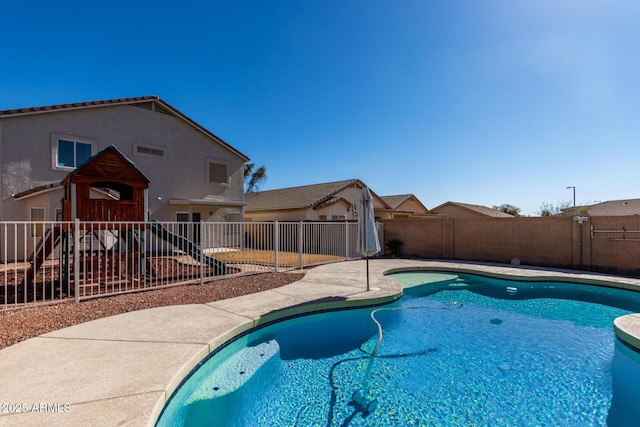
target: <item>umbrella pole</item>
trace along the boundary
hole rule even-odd
[[[367,291],[369,291],[369,258],[370,257],[366,256],[366,275]]]

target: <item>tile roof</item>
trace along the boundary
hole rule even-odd
[[[487,217],[508,218],[513,218],[513,215],[508,214],[501,211],[484,206],[465,203],[455,202],[449,201],[436,207],[430,210],[433,212],[444,206],[448,205],[452,205],[461,207],[465,209],[473,211]]]
[[[429,211],[415,195],[411,194],[406,194],[402,195],[381,196],[382,200],[395,210],[406,201],[411,200],[418,204],[423,208],[426,213],[429,213]]]
[[[16,199],[21,199],[53,189],[59,189],[63,188],[59,180],[54,182],[40,185],[18,193],[12,194],[12,197]]]
[[[309,185],[280,189],[249,193],[245,194],[245,201],[247,204],[245,211],[273,210],[294,209],[303,209],[314,208],[321,204],[328,202],[335,202],[334,196],[341,191],[351,186],[359,188],[363,188],[366,185],[361,181],[357,179],[351,179],[340,181]]]
[[[407,200],[411,198],[412,196],[411,194],[407,194],[405,195],[404,195],[381,196],[381,200],[382,198],[388,205],[394,209],[395,209]]]
[[[607,201],[593,205],[587,206],[581,206],[571,207],[563,210],[563,215],[579,215],[585,213],[592,216],[615,216],[640,215],[640,199],[624,199],[622,200],[617,200]]]
[[[157,96],[145,96],[143,97],[121,98],[117,99],[103,100],[85,102],[75,103],[60,104],[45,106],[23,108],[4,110],[0,110],[0,117],[5,116],[27,115],[28,114],[44,113],[62,110],[69,110],[102,106],[124,104],[131,104],[150,101],[161,101]]]
[[[0,118],[49,113],[56,112],[121,105],[135,105],[142,106],[148,103],[156,103],[157,106],[155,110],[181,119],[200,132],[219,143],[226,148],[240,157],[246,162],[250,159],[245,155],[194,121],[184,114],[156,96],[143,96],[141,97],[121,98],[77,103],[59,104],[47,106],[0,110]]]

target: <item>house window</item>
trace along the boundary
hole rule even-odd
[[[31,216],[30,214],[31,221],[45,221],[45,208],[31,208]],[[44,225],[41,223],[37,224],[32,224],[31,236],[35,237],[42,237]]]
[[[55,170],[73,170],[88,160],[96,151],[97,142],[93,140],[62,135],[53,135],[52,142],[52,168]]]
[[[228,183],[228,169],[227,164],[214,162],[208,162],[208,183]]]
[[[58,142],[58,159],[57,166],[62,167],[70,167],[74,168],[83,163],[91,157],[91,144],[78,141],[69,141],[60,139]]]

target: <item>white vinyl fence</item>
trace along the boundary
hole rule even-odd
[[[262,272],[274,272],[361,257],[356,251],[357,224],[352,222],[266,222],[262,223],[112,222],[59,222],[0,222],[0,311],[71,300],[77,301],[103,296],[185,284],[204,283],[215,279]],[[381,224],[379,225],[380,239],[383,243]]]

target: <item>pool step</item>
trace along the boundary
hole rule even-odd
[[[448,288],[464,288],[469,286],[469,284],[466,280],[459,278],[458,278],[448,283]]]
[[[197,401],[220,397],[233,392],[241,387],[248,381],[266,364],[272,360],[279,360],[280,347],[276,340],[273,339],[255,346],[243,348],[222,362],[201,384],[192,394],[186,403],[189,404]]]
[[[467,288],[482,285],[486,283],[468,278],[459,278],[454,281],[447,286],[450,288]]]

